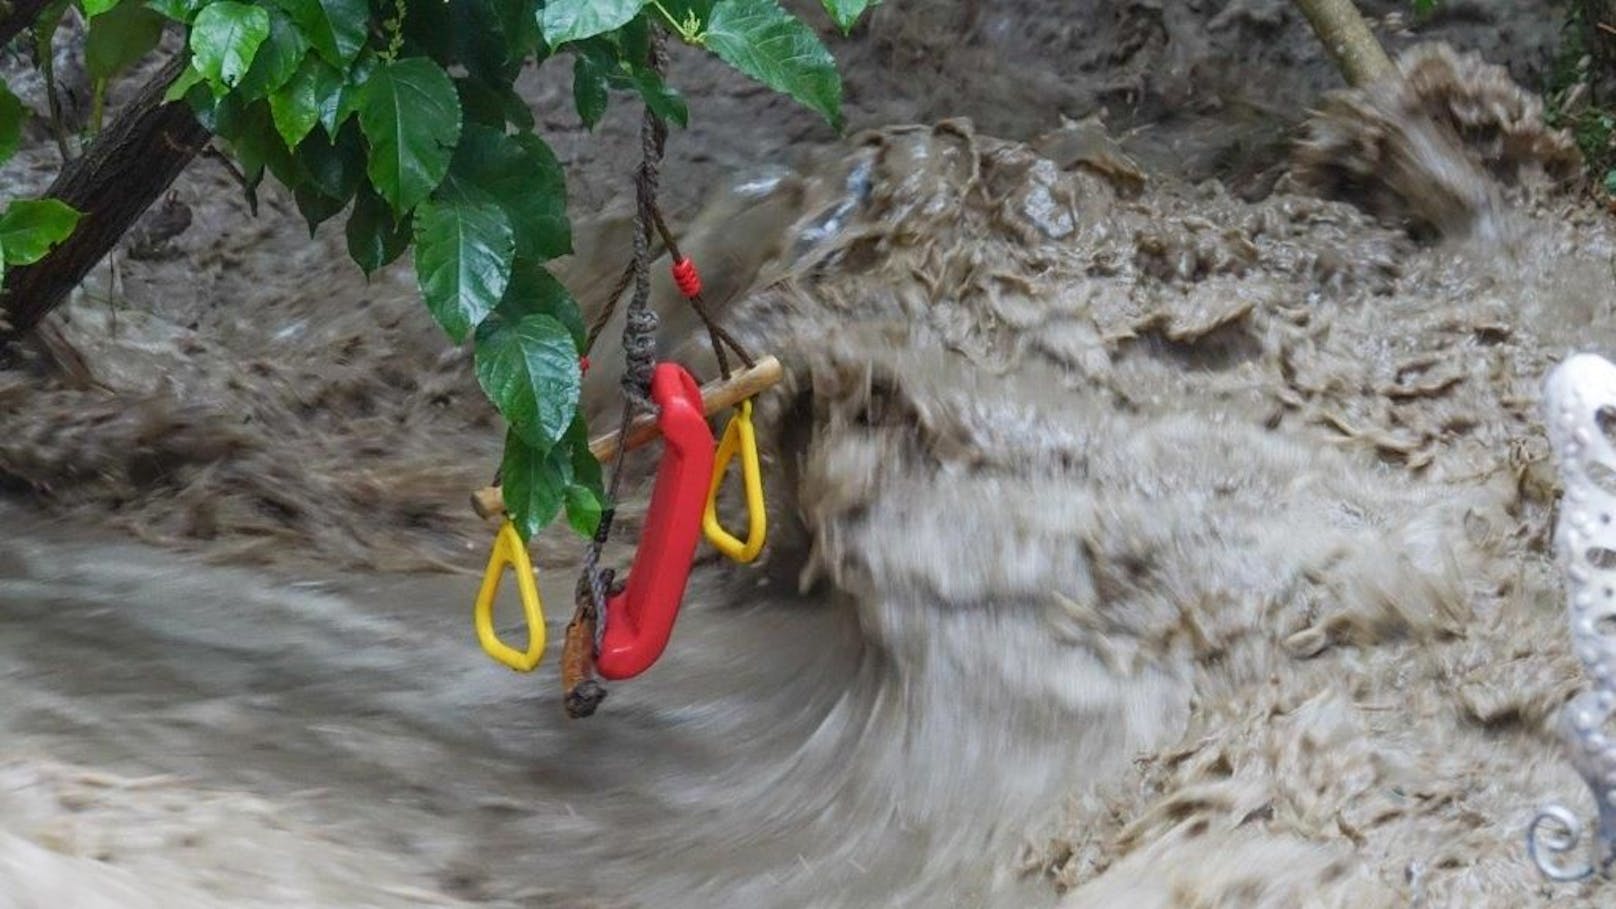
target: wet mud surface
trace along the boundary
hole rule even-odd
[[[668,657],[636,682],[615,686],[598,716],[563,721],[553,659],[531,677],[485,660],[467,615],[488,532],[464,509],[464,492],[488,479],[499,431],[462,355],[440,339],[395,269],[368,286],[339,257],[340,231],[310,240],[273,193],[258,223],[223,200],[199,208],[171,260],[127,261],[117,283],[92,282],[62,330],[94,363],[105,389],[43,386],[29,373],[0,374],[0,476],[13,494],[0,544],[0,905],[1013,906],[1600,905],[1609,885],[1547,886],[1528,865],[1525,823],[1542,800],[1583,806],[1584,791],[1552,734],[1554,712],[1580,685],[1549,557],[1555,488],[1538,412],[1546,370],[1573,349],[1612,353],[1616,246],[1607,217],[1555,183],[1559,147],[1498,74],[1428,51],[1427,65],[1464,84],[1437,92],[1471,141],[1413,155],[1428,108],[1405,96],[1338,98],[1284,177],[1284,158],[1257,154],[1236,168],[1216,140],[1239,119],[1210,111],[1163,143],[1093,121],[994,120],[1034,105],[957,89],[975,117],[908,102],[878,85],[892,72],[857,62],[849,81],[859,115],[922,121],[819,146],[798,159],[746,149],[735,136],[674,138],[693,173],[729,172],[707,197],[680,199],[682,244],[703,267],[712,303],[753,348],[777,354],[789,378],[758,401],[772,541],[760,565],[742,570],[703,550]],[[1281,4],[1232,3],[1178,16],[1133,3],[1090,18],[1130,50],[1105,70],[1121,78],[1129,61],[1214,59],[1224,29],[1276,28],[1268,53],[1309,53]],[[628,223],[606,206],[580,224],[561,277],[595,307],[621,268]],[[1090,73],[1104,55],[1051,13],[1005,23],[962,4],[979,41],[1029,44]],[[663,356],[714,372],[699,329],[659,273]],[[552,621],[564,621],[578,549],[562,532],[535,549]],[[884,54],[927,46],[889,5],[852,53]],[[1523,14],[1490,48],[1528,71],[1546,38]],[[585,405],[598,421],[615,413],[615,346],[590,370]],[[1194,111],[1172,67],[1134,72],[1149,104]],[[649,454],[634,460],[623,537],[606,555],[626,565],[642,508]],[[1292,130],[1322,68],[1270,101]],[[1069,78],[1074,118],[1091,113],[1095,81]],[[1432,29],[1498,25],[1490,6]],[[182,193],[224,184],[194,168]]]

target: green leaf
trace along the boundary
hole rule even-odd
[[[294,157],[299,180],[294,187],[294,197],[309,226],[311,237],[318,225],[340,213],[364,181],[364,156],[363,141],[356,126],[342,130],[335,143],[322,132],[311,132],[296,149]]]
[[[635,67],[630,78],[647,106],[656,114],[683,127],[688,127],[688,107],[683,97],[676,91],[668,87],[654,71],[644,67]]]
[[[655,113],[682,126],[688,124],[688,108],[679,93],[667,87],[659,75],[644,65],[628,63],[640,51],[617,46],[613,40],[597,38],[575,45],[573,88],[575,106],[586,127],[593,128],[608,107],[608,89],[635,91]],[[631,40],[626,34],[612,36],[621,39],[624,44],[635,44],[638,39]],[[645,30],[634,29],[637,35]]]
[[[580,390],[580,366],[573,337],[561,323],[546,315],[529,315],[514,323],[496,317],[485,320],[476,332],[475,369],[481,387],[506,420],[512,430],[535,448],[546,449],[560,441],[576,412]]]
[[[326,63],[317,56],[306,58],[305,64],[311,68],[310,76],[319,111],[319,121],[328,136],[335,136],[346,121],[356,110],[355,100],[359,91],[342,72]]]
[[[574,483],[567,488],[565,499],[565,508],[568,522],[577,533],[587,538],[594,535],[599,526],[603,510],[601,499],[596,492],[588,487]]]
[[[455,82],[466,122],[480,123],[502,131],[508,122],[523,130],[531,130],[535,124],[532,113],[523,99],[506,84],[494,85],[475,78],[456,78]]]
[[[368,51],[361,54],[345,77],[339,77],[339,85],[335,100],[335,108],[329,113],[330,121],[327,132],[333,134],[352,116],[357,114],[361,105],[365,87],[378,68],[379,60]],[[322,98],[322,124],[327,122],[327,105],[333,102]]]
[[[86,17],[92,19],[109,11],[118,6],[121,0],[81,0],[81,5]]]
[[[15,153],[19,145],[23,126],[28,116],[29,111],[15,95],[0,81],[0,163],[10,159]]]
[[[158,45],[165,21],[161,14],[133,3],[124,3],[90,21],[84,52],[86,68],[92,79],[103,80],[112,78],[141,60]]]
[[[513,431],[508,432],[501,467],[501,488],[507,512],[523,541],[528,540],[550,523],[561,509],[567,488],[571,485],[571,465],[565,446],[556,446],[546,450],[534,448]]]
[[[526,59],[535,52],[539,53],[539,63],[543,62],[545,55],[533,6],[530,0],[486,0],[490,8],[506,47],[506,63],[515,65],[518,70]]]
[[[296,149],[297,162],[306,173],[308,181],[322,193],[345,204],[365,182],[365,154],[363,140],[356,126],[350,126],[340,131],[335,142],[322,132],[311,132]]]
[[[286,85],[298,72],[300,64],[309,53],[309,42],[288,15],[279,9],[272,9],[268,11],[270,18],[270,30],[251,66],[240,82],[237,90],[249,100],[267,96]]]
[[[592,130],[606,111],[609,89],[636,92],[657,115],[686,127],[690,121],[690,113],[683,97],[646,66],[628,62],[643,57],[643,52],[637,46],[646,33],[644,27],[634,27],[617,36],[626,47],[620,47],[614,41],[597,37],[575,45],[572,66],[572,102],[585,126]]]
[[[538,12],[538,20],[544,40],[553,49],[567,42],[580,40],[616,30],[631,21],[649,0],[553,0]]]
[[[239,132],[246,103],[232,91],[218,96],[205,79],[199,75],[185,95],[185,100],[193,109],[200,123],[208,130],[223,138],[233,141]]]
[[[194,66],[187,66],[185,70],[178,76],[165,92],[164,97],[164,102],[173,102],[185,98],[193,88],[205,81],[205,77],[195,70]]]
[[[583,53],[575,56],[573,74],[573,90],[575,106],[582,122],[588,129],[593,129],[607,109],[609,101],[608,85],[606,75],[593,59]]]
[[[461,63],[472,76],[491,84],[510,84],[519,73],[528,48],[536,43],[536,21],[531,7],[509,0],[457,0],[444,6],[449,13],[447,27],[452,57]]]
[[[359,101],[359,119],[371,150],[368,173],[374,186],[399,214],[408,211],[427,197],[444,178],[461,131],[461,110],[453,82],[438,64],[426,58],[416,57],[380,64],[364,86]]]
[[[609,56],[615,70],[625,71],[629,65],[643,63],[649,60],[651,45],[651,23],[647,16],[637,16],[615,32],[600,36],[597,40],[604,42],[613,48]]]
[[[346,206],[346,202],[327,195],[311,184],[300,184],[293,190],[294,200],[308,227],[310,238],[314,237],[318,226],[341,212]]]
[[[228,137],[238,160],[251,183],[261,178],[262,171],[266,168],[285,186],[295,189],[304,181],[306,174],[276,129],[269,105],[264,101],[255,101],[243,107],[233,119],[218,131]]]
[[[346,225],[345,233],[349,255],[367,276],[397,259],[408,246],[411,238],[410,215],[401,222],[396,222],[391,207],[367,185],[361,185],[356,195],[353,208]]]
[[[86,70],[92,79],[101,80],[109,79],[136,63],[157,46],[165,20],[161,14],[132,2],[121,4],[90,20],[84,49]]]
[[[234,87],[250,67],[259,48],[268,36],[270,27],[268,12],[261,8],[232,0],[218,0],[201,9],[191,29],[190,42],[194,66],[216,86]]]
[[[844,34],[848,34],[861,16],[869,9],[879,4],[881,0],[822,0],[822,5]]]
[[[414,223],[415,257],[418,280],[428,309],[457,344],[497,306],[509,282],[516,239],[504,211],[498,205],[465,201],[441,202],[428,200],[417,209]]]
[[[513,432],[508,432],[501,470],[503,494],[508,511],[524,539],[528,539],[549,524],[564,504],[570,525],[581,535],[592,536],[598,527],[604,496],[601,467],[588,448],[587,428],[581,414],[575,414],[567,431],[560,443],[546,450],[534,448]]]
[[[715,0],[662,0],[662,4],[673,20],[680,22],[693,21],[699,24],[704,24],[709,20]]]
[[[586,331],[579,308],[569,291],[541,264],[518,256],[513,265],[511,279],[498,307],[501,317],[512,322],[517,322],[530,314],[544,314],[558,321],[565,326],[573,338],[577,353],[582,355],[586,338]]]
[[[222,97],[215,97],[211,88],[206,83],[206,79],[198,73],[193,80],[190,76],[195,68],[189,68],[169,87],[168,94],[176,92],[183,84],[188,85],[184,92],[184,99],[192,108],[199,121],[208,131],[221,135],[228,135],[220,130],[221,108],[228,104],[239,104],[238,99],[228,94]]]
[[[589,445],[588,427],[583,414],[579,412],[575,417],[572,424],[563,440],[563,444],[571,450],[572,482],[593,492],[598,500],[604,501],[605,494],[602,465],[596,458]]]
[[[79,212],[57,199],[13,200],[0,217],[0,247],[6,265],[28,265],[39,261],[56,245],[68,237],[81,217]]]
[[[308,56],[291,79],[270,94],[268,100],[276,129],[290,148],[296,148],[313,129],[321,117],[320,93],[325,87],[321,82],[322,74],[330,72],[329,67],[315,56]]]
[[[277,0],[278,4],[288,13],[321,56],[333,66],[344,71],[352,64],[364,45],[370,23],[370,9],[366,0]]]
[[[598,527],[605,495],[601,464],[595,457],[589,446],[588,429],[581,411],[575,417],[560,445],[570,451],[571,481],[566,494],[566,508],[569,522],[576,531],[586,537],[592,536]]]
[[[480,80],[469,78],[455,78],[455,84],[466,128],[473,124],[477,124],[503,131],[507,121],[504,106],[497,96]],[[463,136],[460,145],[463,146],[465,140]]]
[[[784,92],[822,115],[836,128],[841,128],[841,84],[833,58],[810,28],[783,10],[775,0],[719,0],[714,4],[705,34],[705,45],[719,57],[745,74],[778,91]]]
[[[483,81],[473,78],[462,77],[454,79],[465,123],[469,125],[475,123],[494,128],[502,131],[507,123],[505,105],[495,92]]]
[[[565,178],[559,163],[547,145],[537,135],[526,133],[510,136],[481,124],[466,126],[450,168],[458,181],[471,184],[488,199],[501,204],[516,234],[516,255],[534,259],[547,259],[571,253],[570,227],[566,214]]]
[[[32,26],[34,59],[41,59],[51,56],[54,36],[58,30],[70,4],[68,0],[48,0],[43,9],[38,12]]]
[[[527,103],[509,84],[494,87],[495,92],[503,105],[507,121],[521,131],[531,131],[535,125],[533,114]]]
[[[169,19],[179,22],[189,24],[204,5],[205,0],[148,0],[147,6]]]

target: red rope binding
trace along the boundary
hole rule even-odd
[[[584,355],[579,358],[580,371],[581,375],[587,374],[590,366],[589,356]]]
[[[693,261],[688,258],[682,258],[672,264],[671,270],[673,278],[682,295],[689,299],[693,299],[699,296],[702,290],[701,280]]]

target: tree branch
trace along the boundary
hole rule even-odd
[[[184,101],[165,103],[162,96],[187,63],[184,55],[178,55],[156,73],[111,125],[99,135],[80,157],[66,164],[45,194],[71,205],[84,214],[72,235],[38,263],[8,270],[0,310],[11,329],[0,334],[0,350],[26,334],[76,287],[88,272],[111,251],[143,212],[168,189],[211,136]]]
[[[9,0],[4,11],[0,11],[0,46],[7,44],[25,29],[31,27],[50,0]]]
[[[1351,86],[1361,86],[1395,75],[1395,67],[1351,0],[1294,0]]]

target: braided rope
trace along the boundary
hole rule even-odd
[[[647,107],[641,122],[642,160],[635,177],[637,206],[633,239],[633,260],[630,272],[634,289],[626,313],[622,342],[626,365],[621,384],[624,400],[618,438],[624,439],[636,414],[656,410],[649,393],[656,364],[656,337],[660,319],[650,305],[651,236],[657,219],[656,200],[667,131],[664,122]],[[603,549],[610,537],[622,480],[627,445],[619,445],[611,467],[611,476],[599,525],[586,550],[575,594],[574,622],[593,623],[595,652],[599,650],[606,627],[606,604],[614,579],[614,572],[599,567]],[[593,678],[586,677],[571,691],[564,692],[564,704],[570,717],[589,716],[607,693]],[[648,66],[660,76],[665,64],[664,35],[653,29]],[[596,324],[602,327],[609,312]],[[616,293],[621,294],[624,282],[620,282]]]

